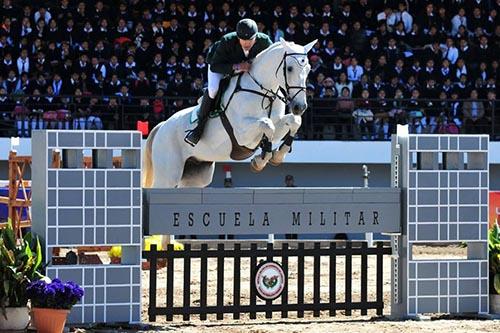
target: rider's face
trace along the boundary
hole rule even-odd
[[[256,41],[256,40],[254,37],[253,39],[247,40],[239,39],[240,44],[243,50],[248,51],[252,48]]]

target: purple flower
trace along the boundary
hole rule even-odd
[[[31,283],[27,289],[28,295],[32,302],[33,306],[45,308],[66,309],[71,309],[71,307],[80,301],[84,294],[83,289],[77,284],[71,281],[64,283],[60,279],[55,279],[50,283],[41,280]]]
[[[56,294],[56,286],[51,285],[47,285],[44,290],[44,294],[45,294],[49,297],[54,297]]]

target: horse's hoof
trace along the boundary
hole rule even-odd
[[[264,168],[259,168],[256,163],[255,160],[252,160],[251,163],[250,168],[251,166],[251,171],[255,173],[258,173],[262,171],[263,169]]]
[[[268,162],[270,165],[275,167],[279,166],[282,162],[277,162],[272,159],[274,158],[271,158]]]
[[[277,158],[277,155],[281,153],[278,151],[273,151],[273,155],[271,159],[267,162],[270,164],[275,167],[280,165],[282,164],[284,160],[284,156],[281,156],[281,158]]]

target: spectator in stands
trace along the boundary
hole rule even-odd
[[[107,111],[108,115],[106,120],[104,124],[108,123],[106,127],[110,129],[117,130],[123,129],[123,124],[122,120],[123,112],[122,108],[119,104],[118,102],[118,98],[115,96],[109,99],[109,102],[107,106]]]
[[[101,111],[102,113],[101,107],[98,103],[98,99],[96,97],[92,97],[90,100],[88,108],[87,107],[88,112],[88,116],[87,121],[86,128],[90,130],[101,130],[103,129],[103,125],[101,117]]]
[[[36,129],[45,129],[44,123],[43,116],[44,111],[43,106],[42,99],[40,95],[40,91],[38,89],[34,89],[30,98],[28,98],[26,106],[30,110],[31,130]]]
[[[391,133],[395,133],[398,124],[405,125],[407,124],[406,112],[404,106],[404,96],[402,88],[396,89],[394,98],[392,101],[391,108],[389,112],[389,121],[390,129]]]
[[[373,133],[373,129],[374,115],[372,111],[371,103],[369,99],[370,95],[369,91],[365,89],[361,94],[361,100],[358,101],[356,107],[357,107],[352,114],[354,118],[354,123],[355,123],[358,135],[363,140],[373,139],[372,137]]]
[[[456,83],[455,88],[458,92],[461,99],[464,99],[470,96],[471,88],[470,84],[468,80],[468,76],[466,74],[462,74],[458,83]]]
[[[443,58],[448,60],[452,65],[454,65],[458,59],[459,53],[457,48],[455,47],[454,42],[452,38],[447,38],[445,44],[441,44],[440,46],[442,50],[443,54]]]
[[[457,13],[451,20],[451,36],[455,37],[457,34],[460,26],[467,28],[467,20],[466,13],[464,8],[460,8]]]
[[[53,92],[49,102],[42,96],[42,101],[50,107],[44,114],[58,113],[60,103],[72,108],[72,100],[61,101],[58,97],[66,94],[73,95],[77,88],[84,94],[104,95],[102,101],[107,104],[112,96],[120,92],[123,85],[128,86],[128,96],[123,97],[127,112],[141,104],[135,97],[146,93],[150,96],[160,88],[169,97],[180,98],[173,108],[190,105],[192,101],[180,104],[181,95],[197,95],[190,90],[199,91],[199,86],[207,83],[207,65],[205,61],[209,49],[222,35],[235,29],[236,22],[244,17],[257,20],[258,31],[267,32],[273,42],[283,36],[304,43],[318,37],[319,41],[310,53],[312,68],[308,83],[315,85],[326,77],[332,77],[338,93],[346,86],[354,97],[360,97],[362,89],[370,89],[370,96],[376,97],[381,89],[385,90],[387,99],[393,98],[398,88],[408,98],[416,88],[421,92],[418,103],[428,111],[427,83],[430,76],[434,78],[437,96],[457,92],[459,98],[469,98],[471,89],[477,89],[478,100],[486,98],[490,90],[500,93],[496,82],[499,78],[498,61],[500,27],[497,14],[500,9],[496,1],[469,1],[457,0],[425,3],[420,9],[418,1],[390,1],[381,5],[378,1],[343,1],[318,8],[310,4],[266,3],[252,4],[249,9],[245,4],[221,3],[219,9],[212,2],[200,7],[194,3],[169,3],[132,1],[119,4],[98,0],[92,2],[50,1],[43,0],[31,3],[3,0],[0,10],[0,88],[5,88],[8,94],[22,91],[27,96],[37,89],[44,96],[50,84]],[[327,92],[321,84],[315,88],[316,96]],[[364,75],[360,75],[353,65],[357,62]],[[104,128],[110,123],[103,115]],[[345,85],[341,73],[346,75]]]
[[[328,77],[323,80],[322,84],[322,88],[319,94],[320,99],[321,98],[329,98],[327,97],[333,98],[338,96],[338,92],[336,88],[335,89],[335,84],[332,78]],[[328,94],[327,95],[327,90],[329,90]]]
[[[476,89],[472,89],[470,93],[470,97],[463,105],[463,109],[465,128],[466,133],[471,134],[477,133],[481,133],[482,128],[484,124],[484,120],[485,112],[484,106],[482,102],[478,100],[478,93]]]
[[[374,124],[373,128],[374,128],[373,138],[376,140],[380,139],[380,138],[383,133],[383,139],[388,141],[389,137],[389,113],[390,105],[386,98],[386,92],[384,88],[378,91],[376,102],[375,100],[373,109],[374,117]]]
[[[458,128],[460,130],[462,126],[463,122],[463,118],[462,105],[461,101],[459,101],[459,96],[458,92],[455,90],[451,92],[451,100],[448,107],[447,121],[448,123],[453,122]]]
[[[0,111],[1,119],[7,121],[11,119],[11,113],[14,108],[14,103],[9,97],[5,88],[0,86]]]
[[[407,104],[408,114],[409,118],[410,132],[420,134],[422,133],[422,126],[421,121],[425,114],[420,101],[420,92],[418,89],[414,89],[411,93],[411,97]]]
[[[335,134],[335,139],[345,139],[349,137],[349,133],[353,132],[351,129],[352,121],[352,115],[354,108],[354,103],[350,96],[351,93],[348,87],[343,87],[340,94],[336,104]]]
[[[493,139],[498,139],[500,136],[500,103],[497,99],[496,91],[490,90],[487,94],[487,99],[485,107],[485,119],[488,125],[490,125],[490,129],[488,129]]]
[[[153,127],[157,124],[165,119],[166,113],[166,109],[164,101],[164,91],[161,89],[157,89],[155,94],[155,98],[152,103],[152,112],[149,116],[147,120],[151,123]]]
[[[343,89],[344,88],[348,88],[349,93],[351,94],[353,89],[353,83],[348,80],[346,73],[342,72],[341,72],[339,76],[338,82],[335,85],[335,89],[338,91],[342,91]]]
[[[138,77],[137,78],[134,82],[133,84],[132,93],[134,96],[138,96],[143,97],[152,95],[152,91],[150,83],[146,76],[146,72],[144,70],[140,70],[138,73]]]
[[[293,176],[288,174],[288,175],[285,176],[285,187],[296,187],[295,183],[294,182],[294,178]]]
[[[357,60],[354,56],[351,60],[350,66],[347,67],[347,79],[352,82],[355,83],[359,81],[364,72],[362,67],[358,64]],[[352,87],[350,90],[352,91]]]
[[[74,101],[74,109],[72,114],[73,124],[73,129],[79,129],[83,130],[87,128],[87,122],[88,112],[87,103],[86,99],[84,99],[82,91],[80,89],[76,89],[74,93],[75,96]]]

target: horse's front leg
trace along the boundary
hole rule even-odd
[[[281,118],[276,126],[275,136],[283,139],[283,142],[279,148],[275,149],[272,153],[272,157],[269,161],[270,165],[276,166],[280,164],[284,161],[286,154],[290,152],[291,150],[292,143],[297,132],[301,125],[302,120],[301,116],[291,114],[287,114]]]
[[[255,172],[261,172],[273,155],[272,152],[272,140],[275,135],[276,128],[273,123],[271,119],[267,118],[260,119],[260,127],[264,136],[264,138],[261,144],[261,148],[262,150],[261,154],[253,158],[251,162],[251,170]]]

